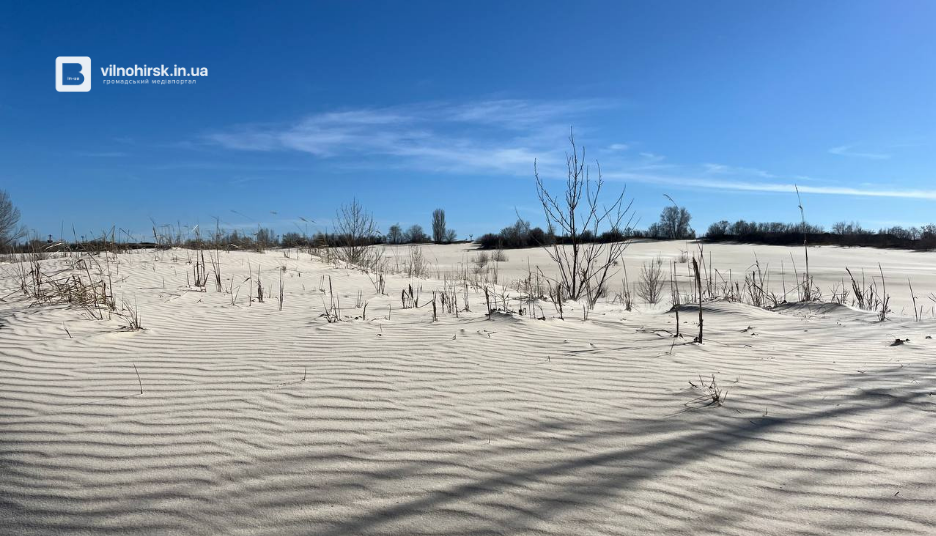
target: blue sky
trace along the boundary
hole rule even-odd
[[[271,226],[280,232],[295,230],[301,216],[327,226],[338,205],[357,196],[385,228],[394,223],[428,225],[432,208],[442,207],[460,236],[499,230],[520,215],[540,225],[533,180],[533,159],[551,187],[560,188],[570,125],[591,161],[599,161],[609,190],[626,186],[643,227],[656,220],[668,194],[691,211],[697,231],[720,219],[796,221],[799,216],[792,184],[800,185],[809,221],[827,225],[839,220],[856,220],[868,227],[935,221],[936,59],[936,4],[929,2],[619,2],[435,2],[171,3],[6,3],[0,18],[0,184],[22,210],[24,223],[42,234],[94,234],[113,225],[142,234],[156,223],[209,224],[215,215],[231,227]],[[206,66],[209,75],[188,86],[104,86],[100,67],[144,65]],[[91,92],[57,93],[53,68],[57,56],[89,56],[93,60]]]

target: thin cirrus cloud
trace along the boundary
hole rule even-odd
[[[356,156],[395,158],[414,168],[438,171],[489,171],[512,174],[529,174],[534,158],[547,164],[557,160],[553,153],[568,137],[568,125],[589,112],[614,106],[612,102],[593,100],[544,101],[513,100],[492,100],[457,105],[440,103],[340,111],[315,114],[292,123],[279,125],[247,125],[202,136],[203,142],[229,149],[245,151],[297,151],[324,158]]]
[[[936,200],[936,190],[905,190],[808,185],[777,182],[757,182],[734,180],[699,178],[690,176],[674,175],[644,174],[624,171],[604,174],[604,179],[687,188],[728,191],[776,193],[794,193],[797,187],[800,192],[823,195],[833,195],[867,197],[879,197]]]
[[[75,151],[75,155],[84,157],[101,158],[119,158],[129,156],[129,154],[121,151],[99,152],[79,151]]]
[[[751,176],[771,179],[778,178],[776,175],[760,169],[745,167],[732,166],[723,164],[707,163],[702,165],[703,169],[706,174],[725,174]]]
[[[828,152],[835,155],[858,158],[878,160],[882,160],[891,158],[891,154],[886,153],[868,152],[854,150],[853,145],[843,145],[831,148]]]

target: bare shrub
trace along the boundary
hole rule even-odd
[[[413,245],[409,247],[408,259],[405,262],[405,269],[408,276],[418,278],[427,276],[429,271],[429,265],[428,261],[424,255],[421,247]]]
[[[340,259],[350,264],[364,264],[370,248],[377,234],[377,228],[372,214],[368,213],[355,198],[350,205],[342,205],[336,214],[335,228],[339,244],[338,254]]]
[[[389,259],[385,257],[385,250],[382,248],[379,249],[375,248],[374,252],[370,257],[369,266],[363,270],[374,287],[376,292],[380,295],[386,294],[386,281],[385,274],[389,268]]]
[[[556,243],[551,246],[543,246],[558,267],[559,277],[557,281],[561,297],[577,300],[588,295],[590,299],[589,306],[594,306],[595,301],[604,294],[609,277],[614,275],[611,270],[624,253],[626,242],[595,243],[590,237],[601,235],[602,231],[618,232],[631,225],[630,217],[625,223],[624,218],[630,213],[631,203],[624,204],[624,190],[608,204],[603,204],[601,194],[604,183],[598,166],[598,180],[591,180],[585,161],[584,147],[580,154],[570,133],[571,153],[567,155],[567,174],[565,190],[560,197],[553,196],[547,190],[534,162],[534,168],[538,198],[544,211],[549,228],[558,230],[567,246]]]
[[[473,271],[475,274],[479,274],[485,271],[489,262],[490,262],[490,257],[487,252],[481,251],[470,260],[474,266]]]
[[[651,261],[643,264],[639,276],[636,288],[636,294],[647,303],[652,304],[657,304],[661,299],[665,282],[662,266],[662,261],[659,257]]]

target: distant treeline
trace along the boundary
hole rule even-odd
[[[27,241],[17,243],[9,249],[14,253],[41,252],[97,252],[106,251],[110,252],[137,249],[150,249],[163,247],[155,242],[105,241],[100,239],[83,241],[68,242],[32,239]]]
[[[898,226],[883,228],[876,231],[862,228],[858,223],[838,222],[828,231],[822,227],[806,223],[752,222],[741,220],[731,223],[723,220],[710,225],[703,239],[713,242],[724,242],[729,241],[775,245],[802,245],[805,234],[808,244],[815,245],[861,246],[869,247],[915,249],[923,250],[936,249],[936,224],[906,228]],[[514,225],[504,228],[498,233],[487,233],[476,241],[481,249],[506,249],[535,247],[570,243],[569,238],[545,231],[538,227],[531,228],[529,222],[518,220]],[[581,243],[606,243],[638,238],[665,240],[674,239],[673,232],[667,232],[666,228],[654,223],[646,230],[632,229],[612,230],[596,235],[589,231],[583,231],[579,239]],[[696,239],[695,233],[691,228],[684,232],[680,232],[677,239]]]
[[[668,239],[696,239],[696,233],[690,226],[691,216],[685,208],[673,205],[665,207],[662,211],[658,222],[651,224],[645,231],[626,226],[622,228],[614,226],[599,233],[591,229],[576,230],[578,243],[613,243],[635,238]],[[551,228],[545,231],[538,227],[531,228],[529,222],[518,218],[514,225],[503,228],[499,233],[487,233],[476,241],[482,249],[502,249],[523,248],[572,243],[572,237],[565,235],[557,235]]]
[[[340,247],[348,243],[349,239],[346,235],[331,233],[316,233],[310,236],[294,232],[277,235],[272,229],[260,228],[256,232],[222,231],[206,236],[189,237],[162,235],[158,235],[155,241],[136,241],[126,237],[121,238],[110,236],[88,240],[78,239],[71,241],[32,239],[15,245],[12,251],[21,252],[43,250],[48,252],[65,251],[111,251],[125,249],[159,248],[164,249],[175,247],[194,249],[210,249],[260,251],[272,248],[303,248]],[[393,244],[422,244],[433,243],[428,235],[405,236]],[[383,235],[376,235],[362,239],[365,245],[392,244]]]
[[[481,249],[514,249],[567,244],[571,243],[570,236],[558,235],[551,231],[545,231],[539,227],[530,228],[530,222],[519,220],[514,224],[504,228],[498,233],[490,233],[483,235],[475,241]],[[635,238],[666,239],[673,238],[662,233],[659,228],[652,226],[647,230],[628,228],[622,230],[614,229],[597,234],[590,230],[585,230],[580,233],[578,239],[579,243],[613,243]],[[678,238],[695,239],[695,233],[690,228],[690,232]]]
[[[838,222],[829,231],[820,226],[798,223],[737,221],[733,223],[723,220],[710,225],[702,239],[711,242],[737,242],[776,245],[802,245],[805,236],[809,245],[858,246],[923,250],[936,249],[936,224],[906,228],[897,226],[873,230],[862,228],[858,223]],[[71,242],[33,239],[16,245],[13,251],[94,251],[172,247],[256,251],[274,248],[306,248],[341,247],[349,243],[350,237],[341,234],[319,232],[310,236],[291,231],[278,236],[272,229],[259,227],[254,233],[219,230],[206,237],[156,234],[153,241],[120,240],[114,235]],[[513,225],[503,228],[499,233],[488,233],[473,241],[482,249],[519,249],[572,243],[570,238],[531,225],[519,218]],[[646,230],[630,228],[606,231],[596,235],[589,229],[579,235],[579,243],[612,243],[636,238],[670,240],[673,236],[655,223]],[[358,243],[368,245],[427,244],[435,242],[416,224],[406,231],[357,238]],[[695,232],[690,228],[677,239],[696,239]],[[450,236],[440,243],[451,243],[455,238]]]
[[[740,220],[733,223],[723,220],[710,225],[704,239],[713,242],[723,242],[728,241],[776,245],[794,245],[803,243],[805,230],[805,237],[809,245],[862,246],[869,247],[927,250],[936,248],[936,225],[931,224],[920,227],[907,228],[896,226],[880,229],[876,231],[865,229],[855,222],[841,222],[834,224],[829,232],[820,226],[798,223],[762,222],[751,222]]]

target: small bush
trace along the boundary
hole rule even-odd
[[[487,252],[482,251],[472,258],[472,262],[474,265],[474,272],[477,274],[482,272],[486,269],[488,264],[490,261],[490,257]]]
[[[664,280],[662,268],[662,260],[658,258],[648,263],[644,263],[642,267],[636,289],[637,295],[643,299],[646,303],[653,304],[659,303],[663,290],[664,284]]]

